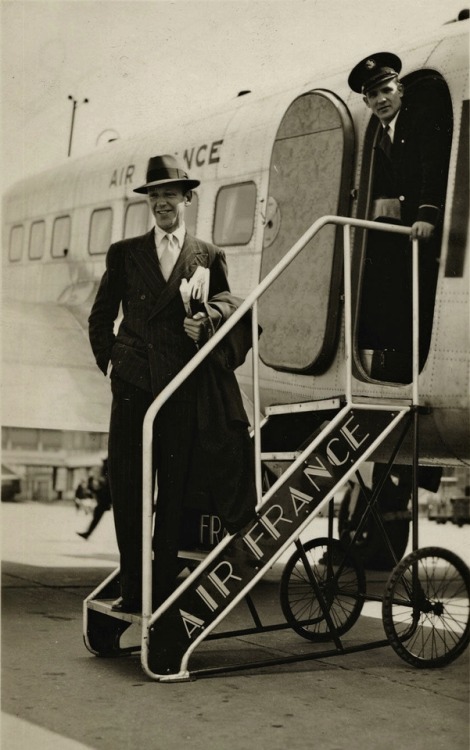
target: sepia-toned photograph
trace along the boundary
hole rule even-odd
[[[467,750],[469,746],[470,531],[469,9],[462,0],[397,0],[389,5],[370,0],[0,0],[2,257],[0,352],[1,476],[1,750],[398,750]]]

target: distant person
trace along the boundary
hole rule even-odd
[[[111,607],[116,611],[140,611],[142,604],[142,427],[145,414],[155,398],[190,360],[215,329],[238,308],[240,301],[230,294],[225,256],[220,248],[189,235],[185,225],[185,210],[199,181],[191,179],[171,155],[150,158],[145,184],[133,191],[147,196],[157,226],[146,234],[112,244],[107,254],[106,266],[89,319],[90,342],[98,365],[105,375],[110,374],[113,397],[109,437],[109,476],[116,533],[120,554],[120,575],[121,597]],[[213,357],[184,382],[159,411],[154,426],[154,465],[157,470],[158,491],[153,546],[153,602],[154,608],[175,589],[184,512],[193,488],[191,473],[205,462],[210,470],[205,475],[205,483],[218,505],[216,510],[230,534],[240,529],[253,516],[256,501],[252,449],[248,431],[248,422],[233,369],[238,365],[216,364]],[[208,305],[197,311],[185,309],[179,286],[189,284],[199,268],[209,269]],[[122,304],[123,318],[116,336],[113,329]]]
[[[411,238],[419,240],[420,340],[420,367],[424,364],[431,333],[435,291],[437,279],[452,130],[451,116],[437,95],[436,80],[430,78],[421,85],[419,100],[413,87],[403,103],[405,90],[398,77],[402,64],[397,56],[387,51],[369,56],[357,64],[349,75],[348,83],[355,92],[362,94],[364,102],[378,120],[382,129],[375,155],[372,195],[372,219],[411,227]],[[371,375],[379,379],[400,382],[411,382],[412,322],[411,245],[407,237],[379,232],[369,232],[364,271],[358,338],[359,350],[373,350]]]
[[[89,490],[97,502],[93,510],[93,517],[87,531],[83,532],[77,532],[78,535],[84,539],[88,539],[99,523],[104,513],[111,509],[111,498],[108,479],[107,458],[103,462],[100,478],[97,479],[90,477],[89,484]]]
[[[90,479],[82,479],[76,488],[74,501],[75,505],[77,511],[84,510],[86,513],[91,512],[91,505],[89,501],[94,497],[93,493],[90,487]]]

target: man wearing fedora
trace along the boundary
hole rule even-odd
[[[237,308],[237,299],[230,294],[225,257],[222,249],[188,235],[185,227],[184,212],[199,181],[189,178],[171,155],[150,158],[145,184],[133,191],[146,194],[156,223],[155,228],[142,236],[123,240],[110,246],[106,259],[106,266],[89,319],[90,342],[98,365],[104,374],[110,376],[113,397],[109,437],[108,469],[117,539],[120,553],[120,575],[121,597],[112,607],[117,611],[139,611],[141,606],[142,562],[142,426],[146,412],[154,399],[196,353],[196,348]],[[157,470],[158,489],[154,537],[153,597],[155,607],[172,592],[177,574],[177,557],[186,499],[191,489],[191,473],[198,461],[196,448],[200,447],[202,421],[207,435],[217,436],[216,480],[227,485],[218,489],[222,495],[232,488],[231,500],[224,497],[225,525],[231,533],[239,529],[253,513],[255,502],[254,484],[247,472],[251,450],[247,428],[248,422],[232,367],[223,369],[215,375],[210,369],[215,365],[203,362],[160,409],[154,424],[154,464]],[[189,280],[199,266],[210,269],[209,303],[207,311],[188,317],[180,292],[182,279]],[[113,328],[122,304],[123,317],[116,335]],[[223,394],[223,405],[216,419],[214,406]]]
[[[419,100],[413,88],[404,99],[405,89],[398,77],[402,66],[401,60],[394,53],[382,52],[366,57],[354,67],[347,81],[354,92],[361,94],[366,105],[378,120],[381,127],[375,150],[371,219],[411,226],[411,237],[420,240],[419,261],[420,287],[420,366],[424,364],[432,326],[433,301],[436,287],[452,128],[451,117],[446,114],[433,95],[433,82],[431,77],[421,86]],[[374,350],[371,375],[380,379],[402,382],[411,381],[411,246],[407,238],[383,233],[369,233],[366,260],[364,267],[363,292],[358,332],[360,349]]]

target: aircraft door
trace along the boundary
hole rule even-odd
[[[319,90],[303,95],[294,100],[284,115],[277,133],[272,153],[261,269],[261,279],[269,272],[316,219],[328,214],[348,215],[354,151],[354,135],[352,121],[344,103],[330,92]],[[259,312],[263,334],[260,341],[261,359],[274,369],[306,373],[319,373],[328,367],[336,348],[341,317],[340,304],[342,285],[342,230],[329,225],[309,242],[301,253],[260,299]]]
[[[360,276],[352,285],[360,289],[355,329],[360,364],[366,374],[378,381],[408,383],[412,380],[412,303],[410,243],[407,238],[361,231],[355,233],[355,245],[353,267],[360,268]],[[416,185],[432,184],[437,195],[439,187],[445,197],[453,129],[453,112],[451,98],[447,84],[440,74],[431,70],[419,70],[403,78],[404,92],[402,108],[410,122],[411,116],[418,118],[423,112],[441,138],[434,140],[432,153],[428,147],[425,164],[423,157],[411,165],[409,155],[400,162],[408,165],[410,183],[416,192]],[[443,222],[439,221],[430,240],[420,243],[419,258],[419,314],[420,320],[419,343],[419,368],[423,368],[430,349],[443,229]],[[374,182],[377,178],[377,151],[382,125],[372,116],[365,133],[357,214],[359,218],[385,220],[376,214],[373,198],[376,191]],[[413,209],[401,210],[401,218],[388,218],[389,222],[410,226],[416,219],[417,205]],[[402,143],[416,137],[408,124]],[[451,236],[450,247],[465,246]],[[439,166],[439,181],[436,177],[437,170],[435,165]],[[404,201],[403,195],[396,202]],[[381,175],[387,174],[382,168]]]

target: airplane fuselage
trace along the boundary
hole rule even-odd
[[[83,331],[104,266],[109,243],[150,230],[153,224],[145,199],[132,191],[144,180],[148,158],[156,152],[173,154],[200,183],[187,218],[188,231],[225,249],[233,293],[245,297],[315,220],[327,213],[368,219],[375,125],[361,98],[348,89],[346,69],[331,77],[313,78],[305,84],[265,97],[243,96],[221,111],[126,142],[114,142],[98,152],[75,160],[15,185],[4,197],[3,256],[4,300],[6,312],[4,425],[106,431],[109,417],[109,388],[97,369]],[[422,420],[421,447],[423,462],[454,464],[470,460],[468,198],[468,35],[463,23],[447,28],[441,35],[402,52],[405,86],[433,76],[448,90],[452,108],[453,130],[443,234],[429,351],[419,377],[420,403],[430,411]],[[341,233],[329,226],[316,238],[259,305],[262,330],[260,370],[261,406],[324,400],[341,395],[344,387],[343,298]],[[368,375],[354,340],[354,393],[361,398],[409,398],[410,386],[378,381]],[[353,314],[359,309],[365,239],[357,232],[352,253]],[[241,387],[250,397],[251,367],[249,360],[238,372]],[[67,377],[64,393],[56,394],[53,368]],[[19,393],[35,389],[26,409]]]

